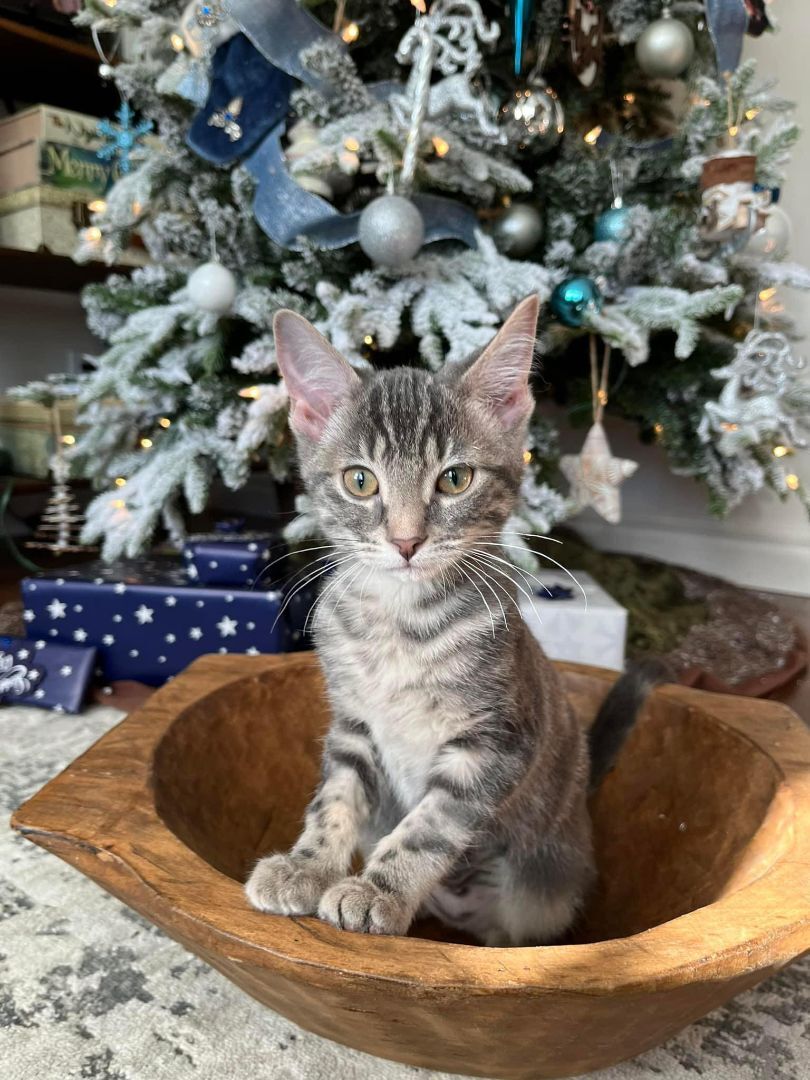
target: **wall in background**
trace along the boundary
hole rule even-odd
[[[96,353],[101,345],[86,329],[83,312],[77,294],[5,287],[0,289],[0,393],[8,387],[44,376],[50,372],[76,370],[84,352]]]
[[[810,594],[810,522],[795,498],[783,504],[772,492],[762,492],[721,521],[707,517],[705,492],[692,480],[671,476],[657,448],[640,446],[631,428],[610,423],[610,438],[614,453],[640,461],[639,471],[623,487],[623,520],[620,526],[609,526],[589,510],[574,520],[577,528],[603,549],[648,554],[724,576],[742,584],[780,591]],[[780,25],[779,33],[746,40],[746,53],[758,60],[760,77],[778,77],[780,94],[797,103],[797,115],[804,134],[794,151],[781,203],[793,222],[792,258],[810,267],[810,83],[807,78],[807,44],[810,39],[810,4],[794,2],[771,5]],[[810,335],[810,295],[779,290],[804,337]],[[810,485],[810,455],[800,455],[790,463],[806,485]],[[566,449],[577,449],[579,435],[573,444],[566,440]],[[810,341],[798,345],[810,355]]]

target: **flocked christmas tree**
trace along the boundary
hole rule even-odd
[[[521,510],[508,527],[515,545],[589,505],[617,521],[621,483],[634,465],[612,458],[608,443],[612,415],[634,420],[643,439],[657,440],[673,471],[705,483],[712,511],[723,513],[763,486],[807,499],[787,461],[806,439],[807,391],[790,343],[791,327],[773,294],[780,285],[810,287],[810,273],[786,260],[790,225],[776,201],[796,129],[789,108],[740,56],[744,34],[767,28],[758,2],[662,3],[656,0],[515,0],[511,5],[463,0],[348,0],[159,4],[154,0],[89,0],[80,19],[105,40],[127,27],[131,53],[111,74],[125,102],[152,126],[157,141],[144,144],[128,108],[111,129],[109,151],[129,165],[83,242],[83,257],[102,252],[111,262],[137,231],[151,256],[151,265],[85,290],[89,327],[109,344],[82,388],[84,434],[75,450],[74,463],[102,489],[88,511],[85,539],[102,540],[105,556],[142,551],[160,524],[181,535],[185,512],[203,509],[215,476],[236,489],[261,462],[282,480],[291,474],[285,395],[275,364],[270,324],[275,310],[288,306],[309,317],[356,366],[410,363],[436,368],[483,346],[516,302],[535,291],[544,303],[538,337],[542,361]],[[548,400],[564,407],[571,422],[590,431],[581,455],[560,461]]]

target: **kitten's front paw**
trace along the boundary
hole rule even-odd
[[[286,915],[305,915],[316,914],[320,898],[331,883],[325,871],[311,860],[291,854],[277,854],[260,859],[244,886],[249,902],[260,911]]]
[[[325,892],[318,907],[318,917],[339,928],[351,931],[391,935],[405,935],[412,920],[412,913],[397,894],[385,892],[368,880],[361,877],[349,877],[334,885]]]

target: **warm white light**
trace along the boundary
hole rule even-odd
[[[603,130],[601,125],[597,125],[588,132],[584,137],[585,142],[592,146],[596,144]]]
[[[775,457],[780,458],[787,456],[790,452],[789,448],[782,445],[778,445],[774,447],[772,452]]]
[[[88,210],[93,213],[103,213],[107,207],[106,199],[98,198],[88,202]]]
[[[799,479],[797,475],[792,473],[785,476],[785,481],[786,485],[789,489],[794,491],[799,489],[800,483]]]
[[[84,231],[84,235],[87,241],[94,244],[100,242],[102,235],[101,229],[96,226],[91,226]]]
[[[140,446],[144,449],[149,449],[152,447],[153,443],[151,439],[146,437],[140,439]]]
[[[532,454],[530,450],[527,449],[523,451],[523,458],[524,464],[529,464],[532,459]]]
[[[166,417],[161,417],[158,421],[159,426],[165,429],[169,428],[171,425],[171,420]]]
[[[66,445],[70,446],[75,444],[76,440],[74,435],[70,434],[66,434],[61,437],[61,442]]]
[[[433,136],[432,142],[436,155],[441,158],[447,155],[450,149],[450,145],[446,140],[439,136]]]
[[[342,28],[341,35],[343,41],[348,44],[351,44],[357,41],[360,35],[360,28],[356,22],[349,22]]]
[[[238,391],[239,396],[244,398],[256,400],[261,396],[261,389],[257,386],[244,387]]]
[[[372,334],[368,334],[363,337],[363,341],[365,345],[370,346],[374,344],[374,338]]]
[[[118,488],[125,486],[126,482],[126,479],[122,477],[117,477],[114,481],[115,486],[120,487]]]
[[[356,153],[360,148],[360,143],[355,137],[349,137],[344,140],[344,146],[349,152]]]
[[[112,501],[112,506],[116,509],[120,510],[125,509],[126,505],[125,501],[122,499],[116,499]]]
[[[185,47],[183,37],[177,32],[171,34],[170,39],[171,46],[175,52],[179,53],[183,51]]]

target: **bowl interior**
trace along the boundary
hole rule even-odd
[[[760,749],[702,709],[667,698],[665,691],[652,697],[613,771],[593,800],[592,810],[600,879],[572,941],[593,941],[635,934],[710,903],[761,875],[778,857],[782,842],[760,842],[780,780],[775,764]],[[288,849],[297,837],[305,807],[318,779],[321,739],[329,720],[321,676],[315,665],[290,665],[238,680],[199,700],[177,716],[158,746],[153,763],[154,795],[158,814],[180,840],[217,870],[242,881],[259,855]],[[601,677],[568,670],[564,674],[573,705],[584,725],[590,723],[609,685]],[[452,932],[417,924],[414,935],[463,940]]]

